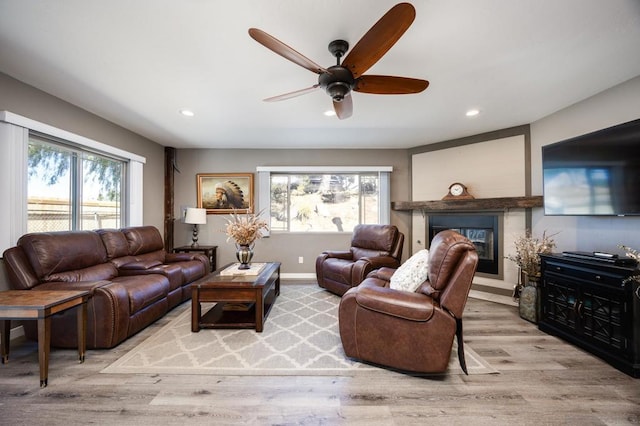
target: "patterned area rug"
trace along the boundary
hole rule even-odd
[[[217,329],[204,329],[197,333],[191,332],[191,313],[190,302],[177,308],[185,311],[150,337],[101,372],[106,373],[237,375],[327,375],[350,376],[361,374],[399,374],[395,372],[347,358],[344,354],[338,330],[338,306],[340,298],[312,284],[284,284],[278,297],[265,323],[263,333],[248,329],[229,330]],[[465,352],[469,374],[485,374],[498,372],[466,345]],[[459,366],[454,345],[448,371],[442,374],[463,374]],[[203,305],[203,313],[211,306]]]

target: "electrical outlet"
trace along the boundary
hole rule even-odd
[[[304,262],[304,259],[301,255],[298,259],[298,263],[301,264],[305,263]]]

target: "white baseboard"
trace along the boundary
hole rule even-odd
[[[316,274],[314,273],[283,273],[281,274],[280,275],[281,279],[291,279],[302,280],[309,279],[316,280]]]

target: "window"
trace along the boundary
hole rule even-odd
[[[29,134],[28,157],[27,207],[28,213],[27,232],[37,232],[79,229],[118,228],[123,222],[123,189],[126,163],[122,160],[99,154],[33,134]]]
[[[268,212],[271,231],[298,232],[352,232],[356,225],[365,223],[370,224],[389,223],[389,168],[385,168],[313,167],[288,168],[284,167],[259,167],[260,206]]]
[[[117,212],[119,219],[119,226],[137,226],[143,224],[143,171],[146,158],[124,150],[8,111],[0,111],[0,144],[4,153],[0,157],[0,198],[4,200],[7,208],[0,210],[0,252],[15,245],[17,240],[29,230],[29,208],[29,146],[32,139],[50,143],[54,147],[62,149],[62,157],[69,161],[69,170],[73,173],[77,173],[77,167],[71,167],[71,161],[75,155],[79,160],[115,161],[121,165],[119,204],[110,205],[111,212]],[[68,202],[66,207],[69,218],[65,229],[85,229],[95,227],[91,223],[79,224],[80,218],[88,216],[92,207],[89,200],[101,197],[91,194],[91,183],[88,188],[81,185],[70,186],[68,192],[72,200],[81,200],[83,190],[87,201]],[[119,197],[103,189],[101,202],[111,197],[114,201]],[[116,223],[103,220],[100,225],[107,228]],[[90,177],[93,167],[87,165]],[[68,182],[75,181],[72,173]],[[101,180],[99,172],[96,177]],[[82,165],[88,161],[81,161]]]

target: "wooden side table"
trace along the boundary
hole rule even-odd
[[[10,290],[0,292],[0,330],[2,334],[1,345],[2,364],[7,363],[9,358],[10,344],[10,320],[37,320],[39,365],[40,373],[40,387],[46,387],[48,383],[48,369],[50,346],[51,324],[51,316],[77,306],[77,316],[78,352],[80,363],[84,362],[86,346],[86,334],[87,302],[90,292],[84,291],[49,290],[45,291],[29,290]]]
[[[193,252],[201,252],[205,254],[209,259],[211,268],[211,272],[215,271],[216,269],[217,246],[213,246],[201,245],[194,247],[188,245],[187,246],[183,246],[172,248],[174,253],[186,252],[184,253]]]

